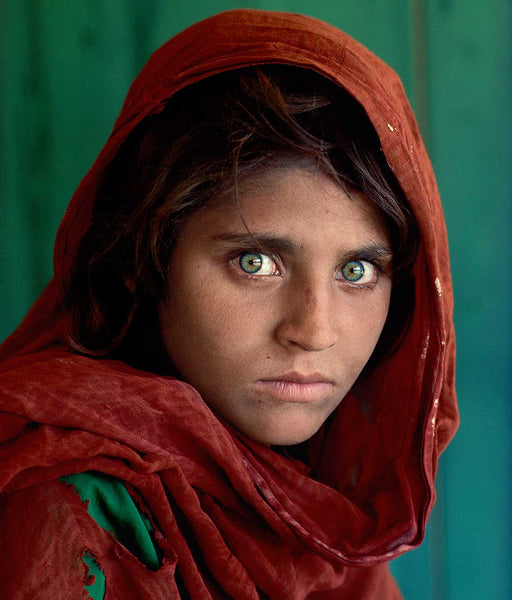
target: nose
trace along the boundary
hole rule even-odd
[[[285,300],[282,314],[276,328],[276,337],[281,345],[291,348],[300,348],[309,352],[321,351],[334,346],[338,338],[338,334],[334,302],[331,290],[324,288],[305,285],[290,291]]]

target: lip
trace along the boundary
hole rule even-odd
[[[310,383],[334,383],[332,379],[318,372],[308,373],[302,373],[298,371],[292,371],[276,376],[270,376],[270,377],[261,379],[260,381],[282,381],[299,383],[303,384]]]
[[[304,374],[296,372],[291,372],[286,374],[271,378],[258,380],[255,385],[257,389],[276,398],[281,401],[305,403],[318,401],[328,396],[332,391],[334,387],[334,383],[330,379],[319,373]]]

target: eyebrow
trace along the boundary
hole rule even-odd
[[[286,237],[285,238],[265,233],[224,233],[213,237],[212,242],[220,241],[243,247],[255,247],[262,251],[269,251],[296,254],[300,254],[300,245]],[[357,258],[365,260],[373,260],[377,259],[386,260],[391,260],[394,254],[388,244],[380,242],[370,242],[351,249],[341,255],[340,260],[349,260]]]

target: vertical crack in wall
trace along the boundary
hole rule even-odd
[[[425,4],[425,0],[410,0],[411,20],[411,42],[412,46],[411,50],[413,73],[413,80],[412,99],[416,116],[423,139],[428,150],[430,146],[430,130],[428,64],[428,46],[426,20],[427,21]]]
[[[430,103],[429,54],[428,18],[425,0],[410,0],[411,20],[411,51],[413,70],[413,103],[416,116],[423,139],[428,150],[431,150],[431,124]],[[429,522],[428,550],[430,565],[430,578],[431,600],[448,600],[448,574],[446,532],[444,492],[444,473],[442,463],[438,469],[436,485],[437,500]]]

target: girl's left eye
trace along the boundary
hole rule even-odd
[[[343,265],[340,270],[341,278],[347,282],[360,286],[371,284],[376,282],[378,275],[378,270],[375,265],[367,261],[353,260]]]
[[[250,252],[241,253],[239,260],[239,265],[244,272],[251,275],[280,275],[279,271],[275,262],[272,258],[265,254]]]

